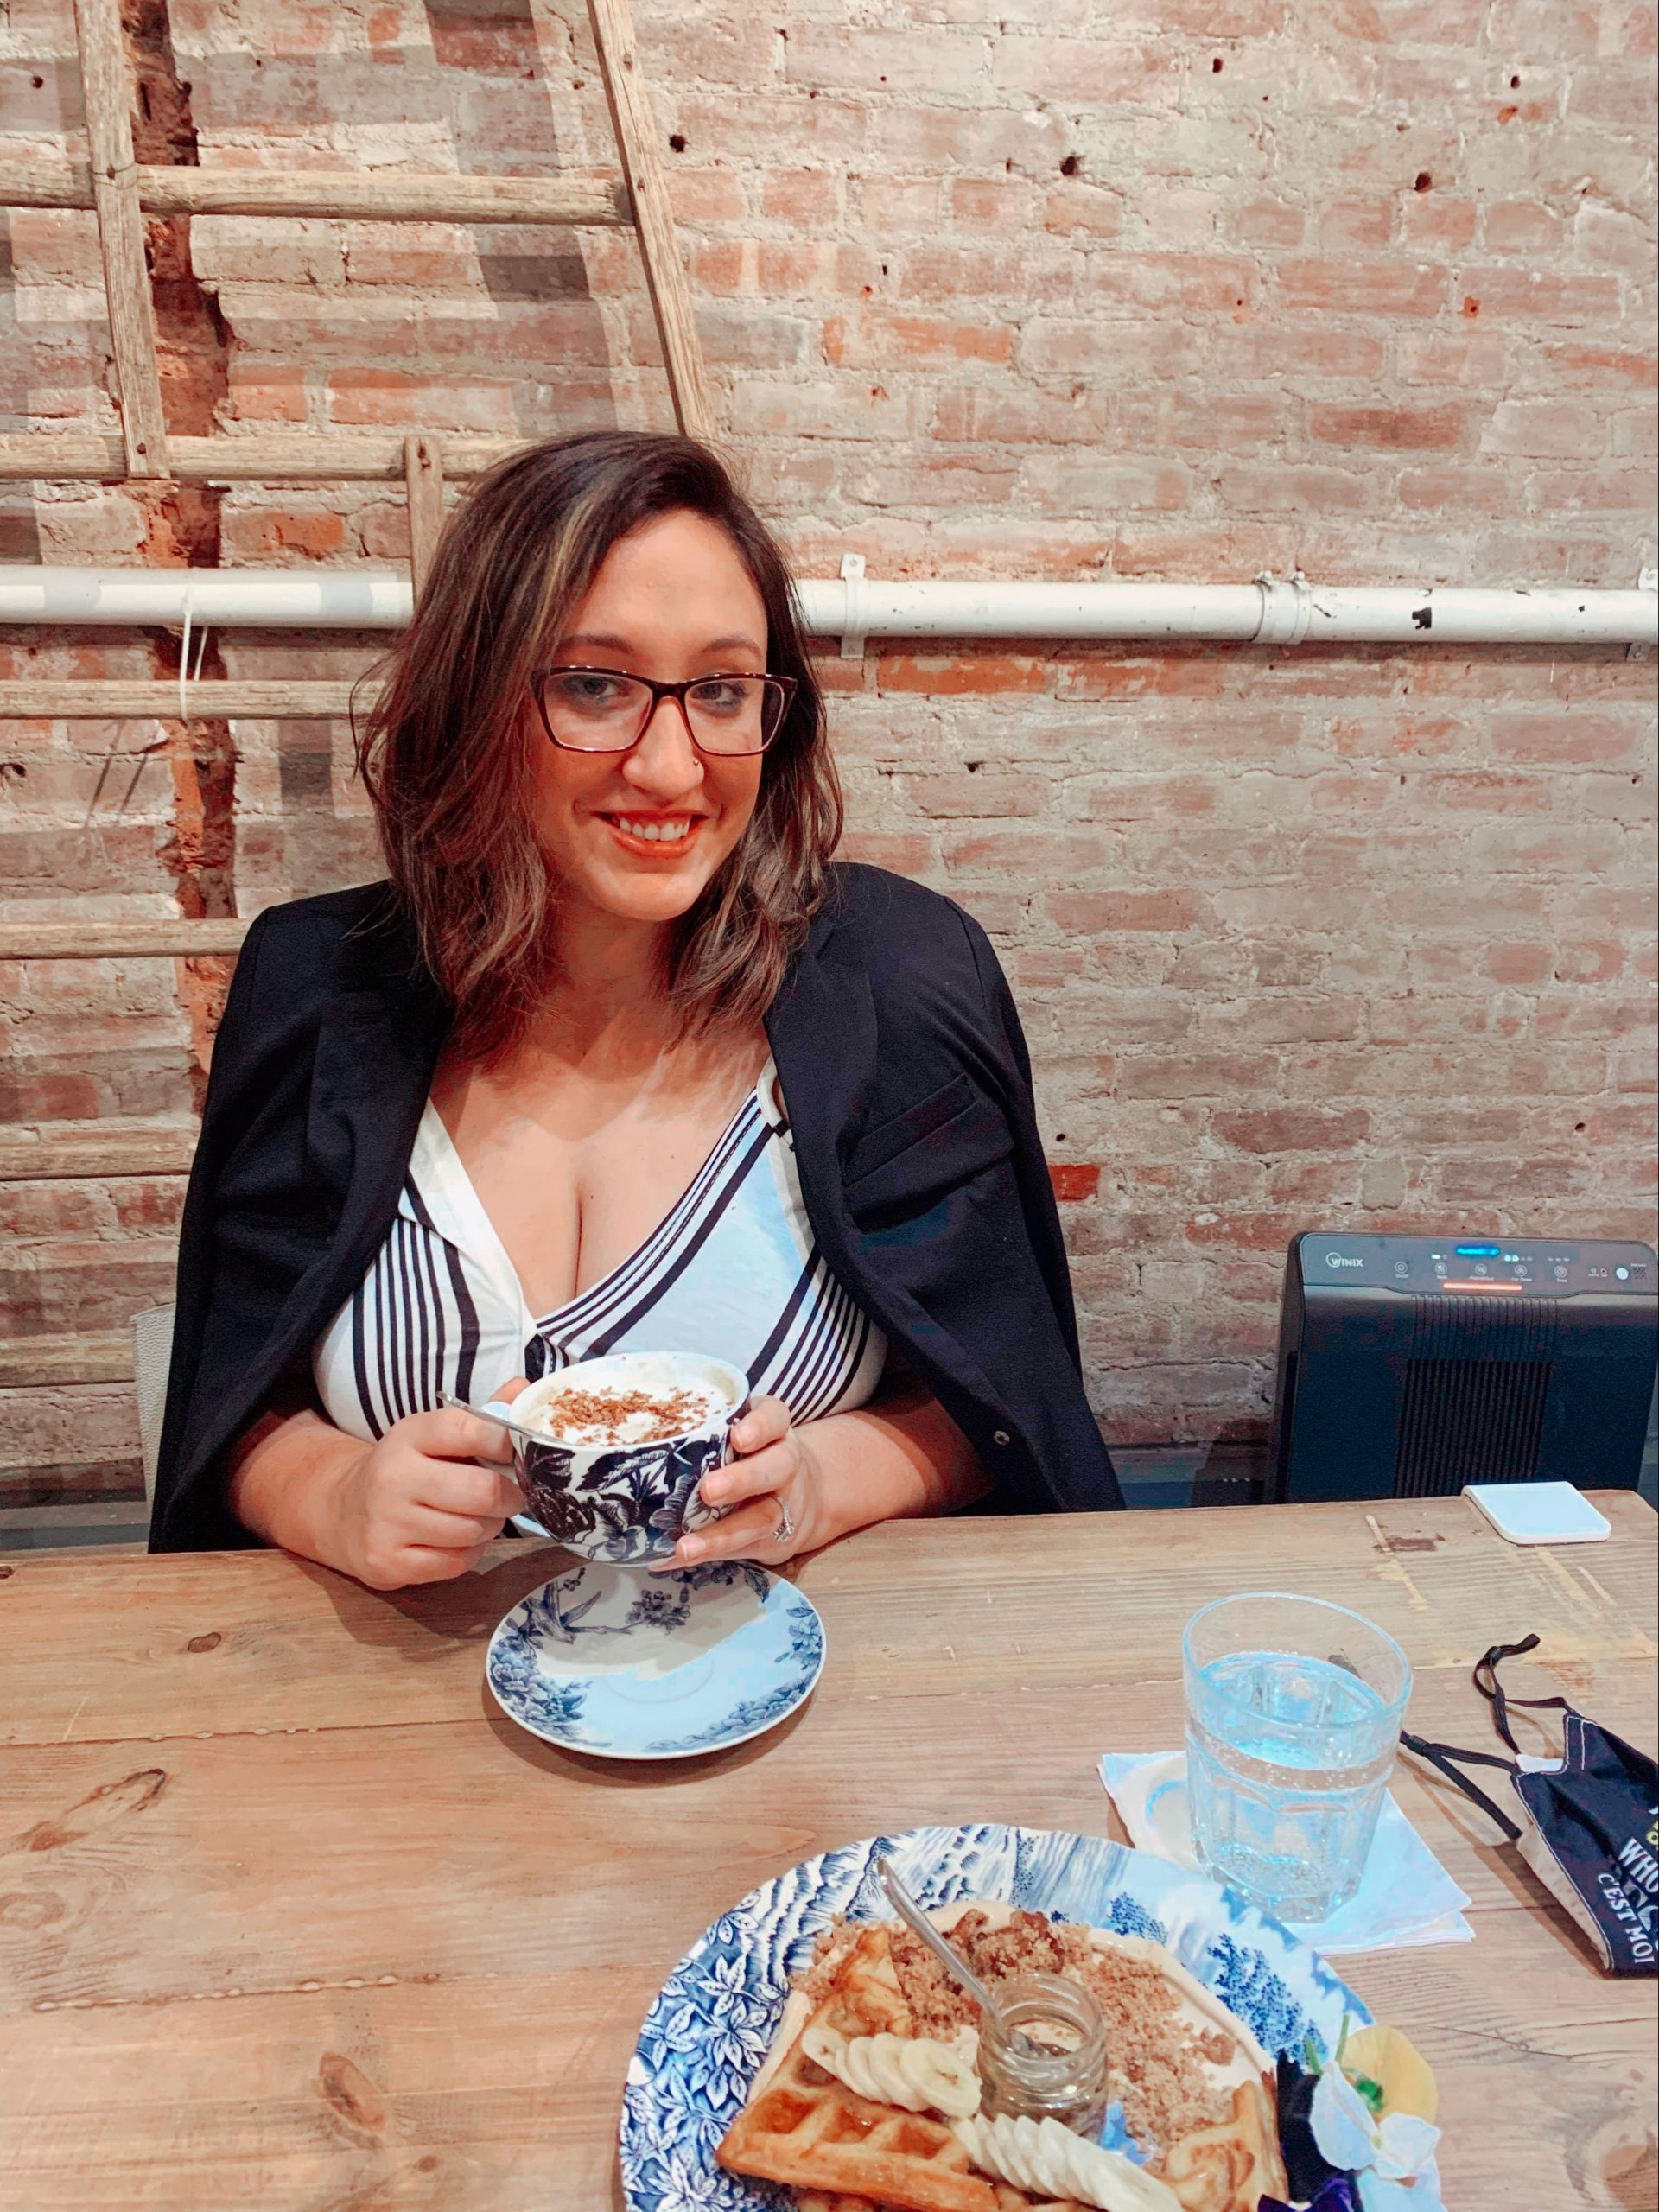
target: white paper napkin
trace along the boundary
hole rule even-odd
[[[1461,1911],[1469,1901],[1389,1795],[1385,1798],[1360,1888],[1351,1900],[1320,1923],[1287,1923],[1294,1932],[1322,1953],[1353,1952],[1471,1941],[1474,1934]],[[1195,1870],[1188,1810],[1184,1752],[1132,1755],[1104,1754],[1099,1763],[1100,1776],[1135,1847]]]

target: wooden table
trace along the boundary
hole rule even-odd
[[[70,1553],[0,1560],[0,2203],[10,2212],[255,2207],[321,2212],[588,2212],[620,2202],[613,2156],[621,2084],[639,2018],[672,1963],[713,1916],[763,1878],[830,1844],[895,1826],[985,1818],[1102,1833],[1110,1823],[1096,1757],[1179,1741],[1179,1627],[1201,1602],[1243,1586],[1299,1588],[1356,1606],[1399,1637],[1418,1669],[1413,1723],[1431,1736],[1482,1745],[1491,1731],[1468,1671],[1487,1643],[1540,1631],[1539,1664],[1516,1668],[1517,1690],[1551,1682],[1637,1744],[1655,1742],[1655,1516],[1635,1497],[1601,1496],[1615,1536],[1597,1548],[1513,1549],[1461,1499],[886,1526],[838,1546],[799,1570],[828,1626],[829,1663],[809,1706],[768,1738],[701,1760],[640,1769],[560,1754],[504,1720],[482,1685],[482,1646],[498,1618],[554,1566],[547,1548],[503,1543],[479,1577],[391,1599],[273,1553],[162,1558]],[[1567,1923],[1471,1807],[1404,1764],[1395,1787],[1407,1811],[1473,1901],[1474,1944],[1352,1958],[1344,1970],[1377,2012],[1409,2031],[1440,2075],[1451,2212],[1544,2212],[1654,2206],[1655,1983],[1604,1979]]]

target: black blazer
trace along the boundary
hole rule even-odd
[[[843,865],[766,1024],[791,1126],[807,1214],[831,1269],[923,1377],[975,1446],[1005,1510],[1096,1509],[1122,1503],[1110,1461],[1083,1391],[1067,1264],[1033,1108],[1028,1058],[1013,1001],[985,933],[950,900],[882,870]],[[308,1373],[312,1344],[361,1278],[389,1229],[449,1016],[385,884],[268,909],[248,931],[219,1028],[181,1230],[173,1356],[151,1530],[152,1549],[232,1548],[253,1541],[226,1503],[225,1454],[283,1376]]]

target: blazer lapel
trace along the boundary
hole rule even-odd
[[[866,960],[850,931],[837,938],[833,912],[817,925],[800,958],[777,998],[766,1025],[791,1128],[802,1193],[818,1246],[839,1281],[893,1338],[902,1343],[935,1387],[945,1377],[993,1414],[1001,1401],[965,1347],[938,1325],[909,1292],[887,1279],[873,1256],[880,1242],[861,1233],[849,1216],[842,1194],[842,1169],[868,1124],[879,1062],[879,1034]]]
[[[815,923],[805,946],[774,1001],[765,1025],[798,1153],[826,1166],[845,1158],[868,1117],[876,1058],[877,1027],[867,969],[860,960],[838,955],[838,927],[833,910],[827,910]]]
[[[411,930],[385,908],[343,938],[337,954],[332,996],[317,1046],[306,1141],[321,1179],[338,1194],[341,1211],[327,1256],[327,1282],[296,1287],[308,1309],[334,1304],[360,1274],[392,1217],[450,1015],[424,966]]]

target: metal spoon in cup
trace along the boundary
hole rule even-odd
[[[988,2018],[1001,2022],[1001,2012],[989,1992],[930,1920],[898,1874],[892,1860],[883,1856],[875,1862],[876,1876],[887,1898],[905,1923]],[[1034,2053],[1037,2048],[1020,2030],[1006,2031],[1012,2046],[1023,2053]]]
[[[479,1406],[453,1395],[439,1392],[438,1398],[439,1407],[463,1410],[502,1427],[513,1433],[532,1443],[545,1444],[550,1440],[545,1433],[534,1431],[515,1421],[507,1414],[491,1405]]]

